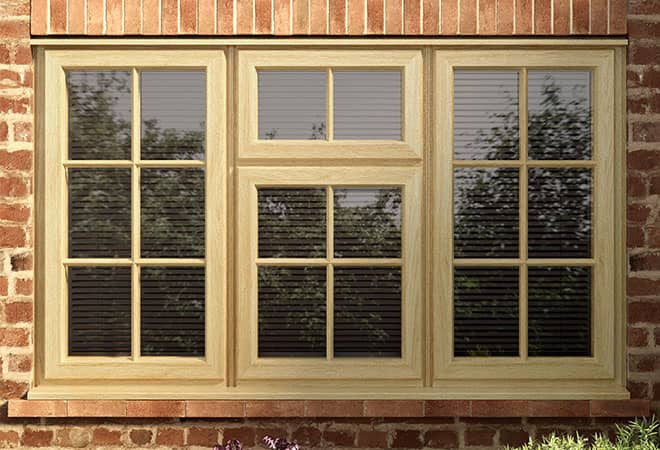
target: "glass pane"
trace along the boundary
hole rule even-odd
[[[530,356],[591,356],[591,267],[529,267],[528,274],[529,348],[528,352]]]
[[[591,169],[569,168],[539,168],[529,170],[529,221],[529,256],[533,258],[591,258],[591,176]]]
[[[529,113],[528,124],[529,158],[543,160],[563,159],[574,160],[587,160],[591,158],[592,131],[591,126],[591,71],[529,71],[528,76],[529,91],[528,106]]]
[[[326,257],[326,191],[322,189],[288,188],[258,189],[258,209],[259,257],[265,258],[300,257]]]
[[[455,170],[454,183],[454,253],[456,258],[476,258],[517,257],[519,244],[519,213],[518,206],[519,202],[518,169],[503,168],[499,169],[482,169],[464,168]]]
[[[455,159],[468,160],[502,160],[518,158],[519,136],[519,126],[518,71],[478,70],[455,70],[454,75],[454,145]]]
[[[147,160],[203,160],[205,151],[206,75],[204,71],[142,71],[140,75],[141,87],[141,158]]]
[[[397,267],[334,267],[334,356],[339,357],[401,357],[401,269]]]
[[[131,267],[68,267],[69,307],[68,314],[69,356],[125,356],[131,354]]]
[[[142,267],[140,280],[141,288],[141,354],[147,356],[203,356],[205,347],[205,269],[201,267]]]
[[[455,268],[454,273],[454,356],[518,356],[519,313],[518,308],[519,291],[518,268],[514,267],[488,268],[480,267],[470,268]]]
[[[258,71],[258,127],[259,139],[279,139],[322,140],[326,139],[327,75],[325,71]]]
[[[205,254],[205,204],[204,169],[141,169],[141,256],[148,258],[183,257],[190,258],[203,258]]]
[[[377,139],[400,140],[402,119],[401,71],[334,71],[334,139]]]
[[[69,206],[69,257],[76,258],[131,257],[131,169],[68,169]]]
[[[342,258],[371,257],[398,258],[401,256],[401,188],[336,188],[334,192],[334,235],[335,257]]]
[[[132,77],[130,71],[66,71],[68,94],[69,158],[70,159],[111,159],[126,160],[131,159],[131,91]]]
[[[259,267],[258,306],[259,337],[258,352],[260,357],[326,357],[326,267]]]

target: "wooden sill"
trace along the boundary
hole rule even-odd
[[[31,400],[11,399],[8,406],[8,415],[13,418],[54,417],[196,418],[236,418],[333,417],[356,418],[374,417],[413,418],[456,417],[623,417],[649,416],[650,412],[650,401],[637,399],[628,400],[413,400],[188,400]]]

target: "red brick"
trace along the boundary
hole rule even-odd
[[[484,428],[476,428],[468,427],[465,431],[464,437],[466,446],[482,446],[493,447],[493,440],[496,432],[492,429]]]
[[[10,372],[30,372],[32,369],[32,355],[25,355],[9,354],[8,359],[8,367]]]
[[[66,0],[50,0],[50,25],[49,29],[50,33],[63,34],[67,32],[67,9]]]
[[[61,429],[57,431],[55,443],[59,446],[66,447],[74,447],[81,448],[89,445],[91,437],[88,428],[72,427],[73,428],[66,427],[68,428]]]
[[[627,334],[627,343],[629,347],[646,347],[648,344],[648,340],[649,334],[647,330],[643,328],[632,327],[628,327]]]
[[[424,412],[423,401],[419,400],[365,400],[365,416],[370,417],[422,417]]]
[[[534,30],[534,34],[539,35],[551,35],[551,29],[552,15],[551,8],[552,0],[535,0],[535,8],[534,12],[535,16],[534,24],[535,28]]]
[[[3,346],[14,347],[23,347],[29,345],[29,334],[27,330],[22,328],[0,328],[0,341]]]
[[[327,34],[327,5],[326,0],[311,0],[311,11],[314,11],[314,14],[311,14],[310,21],[310,33],[314,35],[322,35]]]
[[[365,430],[360,430],[358,434],[358,439],[357,443],[358,447],[365,448],[386,448],[388,445],[388,433],[383,431]]]
[[[497,33],[497,0],[481,0],[479,3],[479,35],[493,35]]]
[[[127,404],[127,417],[185,417],[185,403],[182,401],[152,401],[146,400],[144,401],[129,401]]]
[[[364,22],[365,16],[364,17],[365,0],[347,0],[348,17],[347,28],[347,33],[350,35],[354,35],[358,36],[364,34],[365,30],[364,26],[365,26]]]
[[[660,295],[660,280],[655,280],[643,278],[633,277],[629,277],[627,285],[627,292],[629,296],[643,296]],[[633,315],[631,319],[638,317]],[[647,320],[650,320],[649,316],[647,315]]]
[[[153,434],[151,430],[143,429],[138,429],[134,430],[131,430],[129,435],[132,442],[136,445],[141,445],[141,446],[149,444],[152,442]],[[210,442],[210,445],[213,445],[217,442],[213,441],[214,442]]]
[[[15,431],[0,431],[0,448],[13,448],[18,446],[19,442],[19,434]]]
[[[553,33],[556,35],[568,35],[570,32],[570,0],[553,0]]]
[[[631,395],[631,398],[636,399],[645,399],[649,397],[649,384],[645,382],[636,382],[628,381],[627,388]]]
[[[386,0],[385,5],[385,33],[389,35],[397,35],[402,34],[403,30],[402,11],[402,0]]]
[[[204,446],[210,448],[219,443],[218,430],[214,428],[202,427],[192,427],[188,430],[187,445],[197,445]]]
[[[424,437],[424,445],[425,447],[450,449],[459,447],[458,436],[456,431],[450,430],[433,430],[425,432]]]
[[[26,206],[18,204],[0,204],[0,221],[4,221],[22,223],[27,223],[30,216],[30,208]]]
[[[460,22],[459,29],[459,33],[465,35],[472,35],[476,34],[477,28],[477,17],[476,0],[460,0],[460,9],[459,18]]]
[[[660,253],[645,253],[641,254],[637,254],[630,257],[630,267],[631,271],[655,271],[660,270]]]
[[[516,13],[515,30],[516,34],[521,35],[533,34],[532,20],[533,6],[532,8],[533,0],[516,0]]]
[[[635,399],[633,400],[591,400],[591,416],[614,417],[625,417],[648,416],[650,412],[650,404],[648,400]]]
[[[1,277],[0,275],[0,296],[7,296],[8,294],[8,279],[5,277]]]
[[[627,245],[629,248],[640,247],[644,246],[644,232],[642,228],[633,226],[627,226]]]
[[[628,322],[631,324],[646,322],[655,323],[660,323],[660,303],[654,302],[633,302],[628,304]]]
[[[381,35],[384,31],[384,0],[367,0],[367,33]],[[428,1],[430,10],[429,14],[432,16],[432,6],[436,0],[425,0],[425,6]],[[437,9],[435,11],[436,20],[435,23],[435,33],[437,33]],[[433,30],[433,24],[428,24],[429,28]],[[426,20],[427,16],[425,11],[424,19]],[[437,8],[437,2],[435,7]]]
[[[197,9],[196,0],[179,0],[180,16],[180,34],[193,34],[197,33]]]
[[[638,150],[640,151],[629,152],[627,155],[627,164],[629,169],[636,169],[646,171],[660,168],[660,150],[656,151],[648,150]]]
[[[528,443],[530,437],[528,432],[520,430],[512,430],[504,429],[500,431],[499,445],[502,446],[519,447],[527,443]]]
[[[67,413],[67,406],[65,401],[59,400],[10,400],[8,406],[8,417],[66,417]]]
[[[307,35],[309,31],[309,17],[310,13],[309,8],[309,0],[293,0],[293,33],[297,35]],[[288,12],[290,2],[286,2],[286,7]]]
[[[237,440],[241,442],[244,447],[250,447],[254,445],[256,437],[255,428],[248,426],[243,427],[231,428],[224,428],[223,433],[223,438],[225,442],[232,440]]]
[[[632,18],[628,20],[628,33],[632,39],[643,39],[641,38],[656,39],[660,34],[660,22],[655,22],[647,20],[639,19],[632,19]]]
[[[650,372],[654,372],[660,369],[660,357],[653,355],[629,355],[629,372],[642,372],[646,373]]]
[[[590,11],[590,0],[572,0],[572,28],[573,34],[578,34],[585,35],[589,33]]]
[[[649,226],[646,227],[647,237],[647,241],[648,247],[653,248],[660,248],[660,227]]]
[[[323,434],[323,440],[331,446],[336,447],[353,447],[355,443],[355,433],[350,430],[325,430]]]
[[[73,35],[81,35],[85,34],[85,0],[68,0],[68,34]]]
[[[291,0],[274,0],[274,29],[273,31],[275,35],[287,35],[291,34]]]
[[[22,383],[16,382],[9,380],[4,380],[0,385],[0,400],[18,399],[24,396],[27,391],[29,387],[29,383]],[[2,341],[2,335],[0,332],[0,341]],[[36,415],[31,417],[38,417],[42,415]]]
[[[271,17],[272,13],[271,6],[271,0],[255,0],[255,32],[258,34],[270,34],[272,30],[271,29]]]
[[[28,322],[32,322],[32,304],[28,302],[14,302],[12,303],[7,303],[5,306],[5,318],[8,323]]]
[[[635,43],[635,45],[632,45],[629,55],[629,63],[634,64],[656,64],[660,59],[660,46],[655,45],[651,45],[639,43]]]
[[[423,448],[423,443],[420,430],[397,430],[394,434],[391,448]]]
[[[363,402],[358,400],[353,401],[347,400],[311,400],[306,402],[305,417],[361,417],[363,414]]]
[[[472,417],[524,417],[529,416],[530,406],[528,401],[518,400],[474,400],[472,403]]]
[[[31,3],[32,7],[30,20],[31,24],[31,32],[36,35],[45,35],[47,32],[47,28],[48,24],[47,21],[48,4],[47,0],[32,0]]]
[[[140,0],[124,0],[124,18],[123,31],[124,35],[136,35],[140,34],[140,30],[141,26],[140,22],[141,12],[141,4]],[[200,16],[200,22],[201,20],[201,14]]]
[[[240,35],[253,33],[253,0],[236,0],[236,32]]]
[[[634,204],[636,205],[628,205],[627,214],[627,219],[629,223],[642,224],[646,223],[648,219],[651,212],[651,208],[645,205]]]
[[[201,400],[197,401],[186,401],[186,417],[245,417],[245,402],[241,401],[206,401]]]
[[[53,438],[53,432],[50,430],[39,430],[28,428],[26,428],[23,433],[22,440],[22,444],[26,446],[35,447],[46,447],[51,445]]]
[[[111,35],[118,35],[122,34],[123,22],[123,0],[106,0],[106,34]]]
[[[610,11],[609,9],[610,20],[609,33],[615,35],[619,34],[620,35],[626,34],[627,30],[627,0],[610,0]]]
[[[647,185],[644,178],[637,176],[633,174],[629,173],[627,179],[627,194],[629,198],[643,199],[648,196],[648,192]]]
[[[31,254],[22,254],[18,255],[11,255],[11,263],[12,271],[20,271],[31,270],[33,265],[33,260]]]
[[[573,400],[568,401],[560,400],[554,400],[550,401],[530,401],[530,415],[536,417],[589,417],[589,401]]]
[[[24,113],[28,112],[30,105],[30,100],[26,98],[15,99],[9,98],[0,97],[0,112],[9,113]]]
[[[70,400],[68,403],[68,415],[72,417],[125,417],[127,412],[127,404],[125,401],[117,400]]]
[[[294,430],[292,434],[293,440],[304,447],[318,447],[321,441],[321,432],[318,428],[311,426],[304,426]]]
[[[471,412],[471,402],[466,400],[427,400],[425,403],[425,410],[424,415],[427,417],[451,417],[470,416]]]
[[[629,0],[629,11],[630,15],[635,14],[641,15],[646,14],[657,14],[658,8],[657,0]]]
[[[161,33],[165,35],[173,35],[178,33],[178,0],[162,0],[161,3]]]
[[[92,444],[102,446],[117,445],[121,445],[121,432],[117,430],[110,430],[106,428],[95,428],[92,433]]]
[[[20,122],[14,124],[14,137],[15,141],[22,142],[32,142],[32,123],[26,123]]]
[[[87,34],[94,35],[100,35],[104,33],[104,17],[105,13],[104,8],[104,0],[87,0]]]
[[[155,442],[157,445],[172,446],[184,446],[184,429],[168,428],[160,428],[157,433]]]
[[[10,56],[11,52],[9,48],[5,45],[0,45],[0,64],[10,64]]]
[[[503,35],[512,35],[514,32],[514,17],[515,13],[513,0],[498,0],[498,18],[497,33]]]
[[[649,181],[649,195],[660,195],[660,175],[656,175],[652,177],[651,177]],[[660,99],[660,94],[659,97]]]
[[[11,20],[13,19],[6,20],[2,19],[0,22],[0,35],[3,39],[18,38],[29,38],[29,22],[26,20]]]
[[[33,286],[32,280],[28,279],[16,279],[15,284],[15,290],[16,294],[23,295],[31,295],[32,293],[32,284]]]
[[[159,5],[159,0],[142,0],[143,11],[144,13],[142,20],[142,32],[146,35],[154,35],[160,33],[160,23],[161,15],[154,12],[158,11]]]
[[[252,401],[246,401],[245,409],[247,417],[300,417],[304,416],[304,401],[288,400],[283,401],[277,400],[254,400]]]
[[[8,124],[5,122],[0,122],[0,141],[5,142],[9,141],[8,140],[8,129],[9,131]]]
[[[218,16],[217,21],[218,34],[225,35],[230,35],[234,33],[234,19],[233,21],[234,13],[234,9],[233,0],[218,0]]]
[[[27,170],[31,169],[32,165],[32,155],[30,151],[16,151],[14,152],[0,151],[0,167],[6,170]]]

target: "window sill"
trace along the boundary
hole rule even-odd
[[[625,417],[646,416],[650,415],[650,401],[646,400],[481,400],[208,400],[173,401],[161,400],[16,400],[9,400],[8,415],[13,418],[54,417],[199,418],[319,417],[344,417],[349,418],[372,417],[414,417],[418,418],[441,417],[472,417],[476,418],[505,417]]]

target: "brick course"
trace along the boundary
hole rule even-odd
[[[31,0],[5,0],[0,2],[0,401],[23,397],[30,385],[33,365],[33,138],[33,71],[29,35],[122,35],[330,35],[341,36],[384,35],[432,36],[436,35],[517,36],[629,35],[628,78],[628,233],[629,270],[628,289],[628,386],[633,398],[652,400],[654,408],[660,408],[660,127],[660,3],[656,0],[479,0],[327,0],[161,0]],[[388,408],[379,402],[353,403],[292,402],[290,418],[268,418],[271,404],[232,402],[169,402],[165,407],[147,402],[44,402],[17,403],[11,408],[43,419],[6,419],[0,409],[0,448],[43,447],[99,448],[113,446],[182,448],[193,445],[210,448],[214,440],[239,438],[252,447],[266,434],[298,439],[314,447],[409,448],[461,448],[472,445],[494,446],[519,443],[552,431],[612,434],[614,420],[585,417],[594,414],[608,415],[637,414],[640,403],[574,402],[515,403],[504,407],[530,417],[493,419],[504,405],[457,401],[401,404],[400,412],[411,417],[387,419],[368,417],[388,414]],[[215,419],[221,411],[235,419]],[[68,416],[98,416],[83,420]],[[559,416],[564,418],[548,419],[531,417]],[[128,414],[145,419],[121,418]]]

